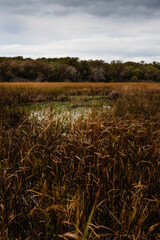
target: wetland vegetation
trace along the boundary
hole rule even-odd
[[[0,83],[0,239],[4,240],[21,239],[36,239],[41,240],[62,239],[66,240],[75,239],[80,240],[107,239],[120,240],[156,240],[160,239],[160,83]]]

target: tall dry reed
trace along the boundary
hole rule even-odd
[[[135,240],[148,239],[159,239],[160,235],[160,123],[159,112],[160,90],[153,85],[110,85],[109,94],[111,109],[98,113],[93,106],[92,111],[86,119],[79,118],[76,122],[69,122],[67,126],[62,122],[51,119],[47,122],[38,122],[29,120],[23,113],[19,112],[13,123],[4,120],[4,113],[1,117],[0,142],[0,239],[7,239],[115,239],[131,239]]]

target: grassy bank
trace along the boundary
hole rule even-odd
[[[135,240],[146,239],[160,239],[160,140],[160,84],[92,84],[88,83],[72,84],[67,83],[45,84],[32,84],[0,84],[0,92],[1,112],[0,121],[0,239],[105,239],[131,239]],[[28,114],[21,105],[27,102],[44,101],[71,101],[73,95],[95,96],[104,94],[108,99],[111,109],[98,110],[92,105],[91,110],[85,118],[79,117],[74,122],[71,118],[67,123],[54,118],[54,108],[49,114],[47,121],[38,121],[30,119]]]

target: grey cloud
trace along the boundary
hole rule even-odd
[[[54,2],[55,3],[66,6],[73,7],[71,6],[78,7],[84,7],[94,5],[99,6],[97,5],[106,4],[104,5],[108,6],[112,4],[119,6],[120,5],[137,6],[137,5],[140,6],[155,8],[160,7],[160,1],[158,0],[151,0],[153,1],[147,0],[112,0],[44,0],[43,2],[50,3]]]
[[[134,16],[145,17],[149,17],[154,15],[160,7],[160,1],[158,0],[119,0],[22,0],[0,0],[1,8],[5,8],[6,10],[11,11],[16,13],[29,14],[52,14],[58,16],[69,14],[76,11],[79,12],[83,12],[99,17],[107,17],[111,16],[118,17],[130,17]],[[59,6],[63,9],[56,10],[54,6]],[[43,11],[43,7],[47,8],[48,6],[48,11]]]
[[[77,56],[83,58],[116,59],[127,59],[143,57],[147,59],[156,58],[160,55],[160,49],[159,45],[160,37],[160,18],[159,14],[160,8],[160,0],[72,0],[0,0],[0,15],[1,13],[0,30],[1,37],[0,46],[0,55],[12,55],[37,56]]]

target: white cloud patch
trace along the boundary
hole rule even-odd
[[[82,59],[102,59],[106,61],[112,61],[113,59],[126,61],[130,59],[135,61],[144,60],[148,62],[156,60],[157,62],[160,58],[160,55],[157,55],[158,52],[160,52],[160,47],[155,44],[155,40],[153,38],[149,38],[144,42],[144,38],[134,38],[136,39],[128,38],[109,38],[105,38],[83,39],[76,39],[61,41],[55,41],[48,44],[32,45],[8,45],[0,47],[0,54],[2,55],[6,52],[10,52],[9,56],[14,56],[18,55],[26,57],[30,57],[34,58],[46,56],[47,57],[63,57],[68,56],[75,57],[79,57]],[[150,48],[150,44],[154,45],[154,48]]]

